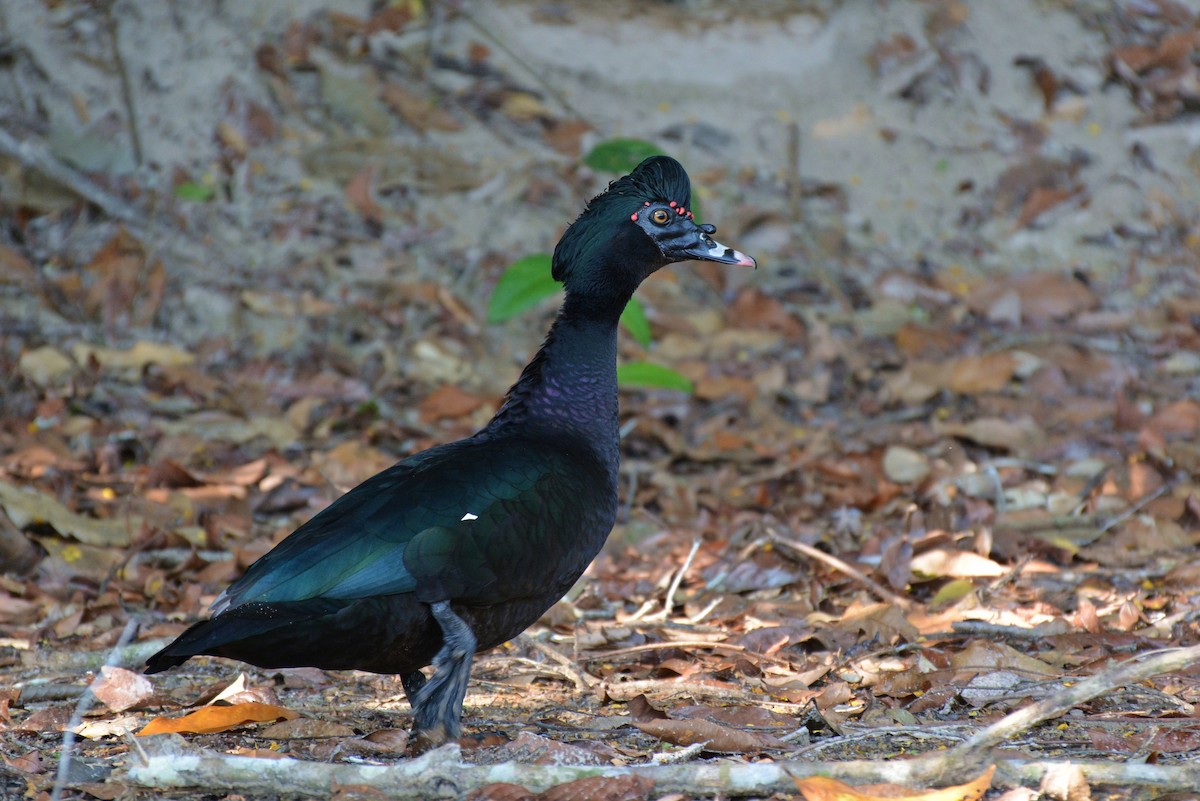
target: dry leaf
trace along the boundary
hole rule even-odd
[[[24,754],[11,756],[6,754],[0,755],[3,759],[5,765],[12,769],[21,773],[32,774],[41,774],[45,769],[40,758],[40,752],[36,751],[31,751]]]
[[[1014,421],[997,418],[980,418],[967,423],[941,423],[934,421],[934,432],[964,438],[984,446],[1010,451],[1019,452],[1042,440],[1043,436],[1041,429],[1030,416],[1024,416]]]
[[[1048,664],[1004,644],[982,639],[974,639],[960,652],[951,657],[950,664],[955,670],[988,673],[1005,670],[1011,671],[1018,675],[1030,678],[1045,677],[1055,677],[1061,674],[1059,670]]]
[[[115,713],[139,706],[154,695],[154,690],[150,681],[146,676],[123,668],[105,665],[101,669],[101,678],[92,684],[92,691],[96,698]]]
[[[650,798],[654,787],[653,779],[636,775],[621,775],[619,776],[593,776],[557,785],[549,788],[536,796],[539,801],[644,801]]]
[[[52,346],[47,345],[24,352],[19,359],[18,368],[22,375],[36,384],[45,387],[57,384],[63,378],[73,371],[76,364],[64,354]]]
[[[336,737],[351,737],[355,735],[354,729],[347,725],[335,722],[301,717],[279,722],[265,728],[258,733],[261,737],[273,739],[314,739]]]
[[[396,82],[386,82],[380,89],[381,98],[390,106],[412,127],[421,131],[430,129],[444,131],[457,131],[462,129],[462,125],[456,117],[432,102],[430,98],[413,93]]]
[[[537,801],[539,796],[523,786],[512,783],[491,783],[477,788],[466,795],[464,801]]]
[[[910,567],[916,573],[931,577],[971,578],[980,577],[992,577],[1004,575],[1007,571],[1002,565],[972,552],[948,549],[935,548],[923,552],[912,558]]]
[[[980,356],[968,356],[955,360],[950,371],[948,387],[951,391],[960,394],[976,394],[999,391],[1005,387],[1013,377],[1016,371],[1017,363],[1014,356],[1006,351]]]
[[[660,719],[633,722],[638,729],[671,743],[685,746],[703,742],[706,751],[718,753],[749,753],[765,750],[790,748],[788,744],[771,735],[740,730],[707,720],[699,719],[684,720]]]
[[[24,720],[11,726],[13,731],[47,732],[61,732],[70,720],[73,712],[74,704],[47,707],[36,710]]]
[[[793,778],[797,788],[807,801],[880,801],[884,799],[902,799],[906,801],[979,801],[990,787],[996,769],[994,764],[976,779],[966,784],[940,789],[915,790],[893,784],[868,785],[853,787],[833,778],[817,776],[800,779]]]
[[[0,480],[0,503],[14,524],[21,530],[34,523],[47,524],[61,535],[74,538],[84,543],[99,546],[127,546],[131,540],[131,532],[138,530],[141,524],[140,518],[124,517],[118,520],[102,520],[74,513],[50,496],[34,491],[24,490]]]
[[[144,341],[139,341],[127,351],[80,343],[73,348],[72,354],[78,363],[83,364],[93,359],[103,368],[136,370],[140,371],[150,364],[175,367],[189,365],[195,361],[194,355],[182,349],[167,344]]]
[[[314,455],[314,463],[328,481],[337,487],[345,489],[351,488],[393,464],[395,460],[378,449],[357,440],[348,440],[323,453]]]
[[[368,222],[378,225],[382,222],[383,211],[374,197],[373,187],[376,181],[378,170],[374,165],[367,165],[355,174],[346,185],[345,196],[350,205]]]
[[[422,421],[428,423],[443,419],[463,417],[488,403],[486,399],[468,392],[452,384],[446,384],[433,391],[421,403],[419,407]]]
[[[245,724],[298,718],[299,714],[289,709],[274,705],[255,702],[227,706],[210,706],[199,709],[180,718],[156,717],[135,734],[142,736],[163,733],[193,733],[202,734],[222,732]]]

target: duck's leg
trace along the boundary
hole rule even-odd
[[[434,659],[435,673],[422,687],[418,685],[414,702],[415,734],[427,743],[435,745],[458,737],[461,733],[462,707],[469,679],[471,664],[477,641],[469,626],[451,609],[449,602],[443,601],[431,604],[432,614],[444,633],[444,645]],[[402,678],[407,690],[412,674]]]
[[[416,708],[417,695],[426,682],[426,678],[422,672],[418,670],[411,673],[401,675],[401,681],[406,697],[413,708]]]

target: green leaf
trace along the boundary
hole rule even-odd
[[[535,254],[521,259],[509,266],[501,276],[490,298],[487,313],[487,322],[496,323],[510,319],[535,305],[543,299],[558,292],[561,285],[551,277],[552,258],[550,254]]]
[[[630,138],[615,138],[597,144],[583,159],[584,163],[592,169],[623,174],[629,172],[646,158],[663,153],[658,146],[645,140]]]
[[[690,393],[694,390],[692,382],[678,372],[662,365],[648,362],[636,361],[618,365],[617,374],[619,384],[626,387],[639,387],[655,389],[667,389]]]
[[[648,320],[643,306],[636,298],[632,298],[627,305],[621,315],[620,322],[626,329],[643,347],[647,347],[651,344],[652,336]]]
[[[175,196],[181,200],[199,202],[206,202],[212,199],[215,194],[215,189],[211,186],[206,184],[188,181],[185,181],[176,186],[174,190]]]

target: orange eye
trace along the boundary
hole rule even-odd
[[[650,216],[652,222],[658,225],[666,225],[670,218],[670,214],[664,209],[659,208],[653,211]]]

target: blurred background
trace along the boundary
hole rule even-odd
[[[8,670],[31,670],[29,648],[103,649],[135,614],[149,639],[177,633],[245,565],[342,491],[406,454],[468,433],[486,421],[537,345],[555,309],[545,256],[587,200],[651,151],[676,156],[691,173],[699,218],[717,224],[719,240],[758,258],[757,271],[681,263],[645,284],[621,340],[626,489],[621,524],[584,588],[545,621],[560,637],[588,631],[578,648],[636,645],[655,635],[611,622],[661,598],[671,571],[686,566],[677,605],[739,639],[768,626],[807,668],[863,637],[914,639],[966,618],[1026,626],[1050,620],[1180,642],[1193,638],[1200,478],[1200,139],[1196,1],[951,0],[542,2],[9,0],[0,4],[0,619]],[[824,711],[846,719],[875,706],[871,688],[838,679]],[[873,577],[874,589],[778,544],[780,537],[848,558]],[[658,675],[658,666],[635,660],[588,667],[599,677]],[[902,618],[866,625],[860,606],[906,597]],[[891,690],[884,707],[911,702],[921,681]],[[755,666],[696,667],[758,682]],[[798,700],[808,689],[766,683],[778,701]]]

